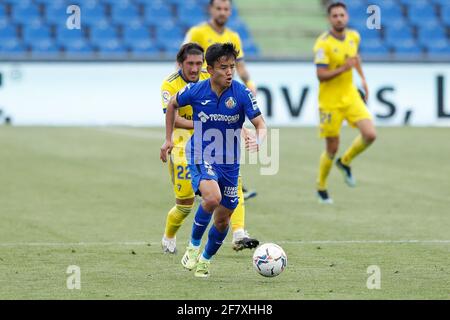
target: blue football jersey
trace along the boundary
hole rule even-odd
[[[219,98],[211,88],[211,84],[210,79],[189,84],[177,93],[177,101],[180,106],[191,105],[193,109],[194,133],[191,137],[189,142],[186,146],[186,154],[188,163],[193,164],[207,163],[226,164],[234,164],[239,163],[240,153],[240,133],[246,116],[251,120],[260,115],[261,115],[256,99],[252,94],[250,90],[242,84],[233,80],[231,86],[224,91]]]

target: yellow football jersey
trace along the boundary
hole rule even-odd
[[[163,82],[161,88],[161,92],[163,112],[165,113],[167,108],[168,103],[171,97],[175,95],[179,91],[186,86],[188,82],[183,78],[181,70],[178,70],[167,77]],[[185,145],[187,141],[193,133],[193,129],[191,130],[175,128],[173,136],[174,148],[179,148],[184,149]],[[188,120],[192,120],[193,111],[191,106],[190,105],[178,108],[178,115]],[[209,73],[205,70],[200,71],[200,77],[199,81],[207,79],[210,77]],[[179,150],[179,151],[183,153],[183,150]]]
[[[338,39],[329,32],[323,33],[316,41],[314,48],[315,59],[314,60],[316,66],[327,66],[329,70],[334,70],[345,64],[347,58],[358,56],[358,50],[360,42],[360,36],[356,30],[347,29],[343,40]],[[353,71],[351,69],[330,80],[321,82],[319,88],[319,106],[326,109],[341,108],[352,104],[359,95],[356,87],[353,83]]]
[[[242,47],[241,40],[239,34],[226,27],[223,33],[217,33],[211,26],[208,22],[206,22],[193,27],[187,32],[185,39],[183,43],[194,42],[198,44],[206,51],[212,44],[217,43],[224,43],[231,42],[239,53],[237,59],[241,59],[245,56]],[[204,65],[206,67],[206,60]]]

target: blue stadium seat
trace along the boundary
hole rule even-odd
[[[11,14],[12,18],[12,20],[18,23],[25,24],[32,23],[37,21],[41,22],[41,17],[40,15],[39,8],[35,5],[31,3],[29,5],[25,3],[22,4],[20,3],[12,6],[11,10],[12,10]]]
[[[65,25],[61,26],[59,26],[56,30],[56,38],[58,42],[63,43],[72,41],[77,40],[86,40],[86,36],[83,28],[81,29],[76,29],[70,30],[65,27]]]
[[[87,24],[89,25],[94,24],[99,22],[99,20],[105,20],[106,18],[106,14],[104,4],[90,3],[86,6],[81,6],[81,23],[82,25]]]
[[[93,28],[90,33],[90,37],[91,43],[99,45],[104,42],[115,40],[119,37],[118,36],[116,28],[108,25],[107,26],[101,27]]]
[[[72,46],[68,47],[65,47],[65,49],[63,53],[64,57],[72,59],[92,59],[94,56],[94,51],[92,47],[90,46],[85,42],[79,41],[81,42],[75,42]]]
[[[2,41],[0,43],[0,56],[4,57],[25,58],[27,57],[27,48],[17,39],[8,39],[10,40]]]
[[[396,25],[393,25],[385,28],[385,41],[387,45],[395,45],[397,42],[402,41],[407,41],[412,40],[414,39],[413,34],[411,28],[407,26],[407,25],[401,28],[396,28],[402,25],[400,24]]]
[[[37,24],[31,25],[25,25],[23,26],[22,35],[24,42],[25,42],[31,45],[32,44],[39,41],[51,39],[52,38],[51,29],[46,25]]]
[[[18,35],[16,26],[12,24],[5,24],[0,26],[0,43],[4,41],[12,40],[17,39]]]
[[[167,5],[163,4],[164,5],[156,6],[147,6],[144,11],[144,21],[150,25],[158,26],[159,25],[168,21],[173,22],[174,15],[173,15],[172,11]]]
[[[427,55],[430,57],[442,58],[446,58],[448,59],[450,55],[450,42],[446,39],[441,39],[443,40],[435,41],[431,42],[427,44],[426,49],[427,47]]]
[[[382,39],[381,38],[381,30],[373,29],[369,29],[365,28],[359,31],[361,38],[361,42],[372,40]]]
[[[52,24],[61,24],[67,20],[68,16],[66,12],[67,8],[66,3],[62,1],[57,1],[59,2],[50,3],[46,5],[44,10],[45,14],[45,19],[47,23]]]
[[[208,20],[207,12],[200,8],[196,2],[185,2],[184,4],[177,7],[177,11],[178,21],[186,27],[190,27],[196,25],[200,23]]]
[[[141,24],[136,23],[132,25],[125,25],[122,32],[123,36],[123,43],[128,46],[132,48],[140,48],[142,49],[149,48],[154,45],[151,39],[149,31],[147,27]]]
[[[166,42],[175,41],[181,39],[183,39],[185,35],[184,31],[179,25],[172,23],[165,23],[161,25],[156,29],[156,38],[158,42]]]
[[[111,16],[112,20],[116,23],[121,23],[125,22],[127,23],[140,22],[141,19],[138,8],[137,6],[129,2],[125,1],[115,5],[111,7]]]
[[[444,8],[443,9],[441,13],[442,22],[448,27],[450,28],[450,5],[449,5]]]
[[[369,56],[378,56],[376,57],[384,56],[388,55],[390,53],[389,50],[381,39],[372,39],[361,42],[360,48],[360,52],[363,57],[363,58]]]
[[[412,3],[408,5],[408,10],[407,8],[409,21],[410,21],[414,24],[419,25],[424,21],[429,20],[437,20],[437,17],[435,9],[428,1],[422,0],[416,0],[418,1]]]
[[[57,47],[55,43],[53,40],[49,39],[43,39],[36,41],[30,46],[31,52],[31,56],[35,58],[56,58],[60,57],[61,53],[58,46]]]
[[[423,57],[423,52],[422,48],[418,46],[416,42],[413,40],[403,40],[395,43],[391,46],[393,47],[395,56],[398,57],[412,59],[418,59]]]
[[[446,40],[446,31],[442,25],[437,23],[433,23],[435,24],[431,24],[423,25],[418,27],[418,39],[420,43],[425,44],[430,43],[435,41]]]
[[[125,58],[128,56],[128,52],[126,48],[121,44],[119,40],[115,39],[109,39],[101,42],[97,43],[97,55],[102,58]]]

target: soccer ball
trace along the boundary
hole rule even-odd
[[[263,276],[268,277],[274,277],[278,275],[286,268],[287,264],[287,256],[282,248],[276,244],[272,243],[266,243],[259,246],[255,251],[253,255],[253,265],[257,272]]]

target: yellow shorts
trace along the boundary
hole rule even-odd
[[[169,159],[169,163],[168,167],[171,178],[175,198],[180,200],[194,198],[195,194],[191,182],[191,177],[189,169],[186,158],[184,155],[184,150],[174,148],[171,153]],[[238,192],[239,200],[240,204],[243,204],[242,177],[239,171],[238,188]]]
[[[169,166],[168,166],[171,179],[173,185],[173,189],[174,193],[176,199],[187,199],[194,198],[195,194],[191,182],[191,177],[186,158],[185,158],[184,154],[178,154],[174,155],[178,150],[174,148],[169,158]]]
[[[372,119],[372,116],[368,110],[362,99],[355,99],[354,103],[342,108],[319,108],[320,116],[320,126],[319,126],[321,138],[331,137],[335,137],[339,136],[343,121],[346,120],[351,127],[356,127],[356,123],[361,120],[368,119]]]

